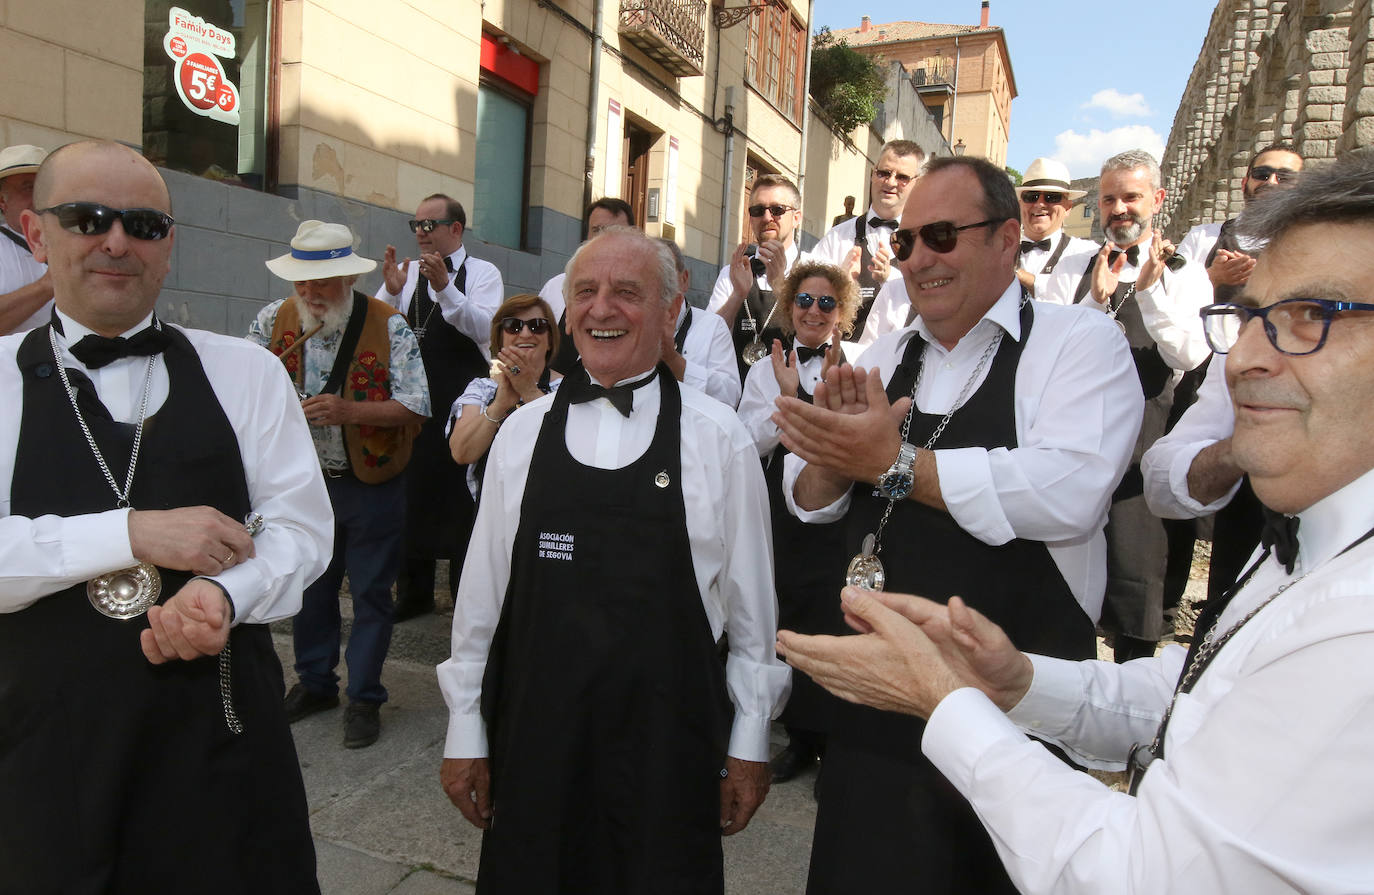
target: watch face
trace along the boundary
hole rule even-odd
[[[898,472],[890,472],[881,477],[878,484],[880,491],[884,497],[894,500],[905,499],[910,493],[914,484],[914,478],[912,473],[908,471],[900,471]]]

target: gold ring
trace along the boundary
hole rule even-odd
[[[229,557],[219,561],[222,566],[227,566],[233,562],[236,556],[235,552],[231,551]]]

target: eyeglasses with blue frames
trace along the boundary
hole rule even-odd
[[[1253,318],[1260,318],[1265,333],[1272,346],[1281,353],[1292,356],[1313,354],[1324,346],[1333,319],[1340,313],[1350,311],[1374,311],[1374,304],[1326,299],[1294,298],[1280,301],[1265,307],[1256,307],[1227,303],[1209,305],[1200,309],[1206,340],[1215,354],[1227,354],[1236,343],[1244,326]]]
[[[801,309],[805,310],[816,304],[822,312],[832,312],[837,306],[837,299],[830,295],[824,295],[814,296],[808,293],[796,293],[794,300],[794,304]]]
[[[37,214],[52,214],[56,217],[60,226],[71,233],[86,236],[102,235],[108,232],[116,220],[120,221],[126,234],[132,238],[144,241],[155,241],[164,239],[170,232],[175,220],[169,215],[156,209],[146,208],[115,209],[94,202],[69,202],[38,210]]]
[[[454,219],[426,219],[420,220],[412,219],[408,223],[413,234],[422,229],[425,233],[431,233],[437,226],[444,225],[450,225],[456,222]]]

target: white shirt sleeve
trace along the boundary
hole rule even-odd
[[[904,278],[899,276],[884,283],[875,296],[862,332],[855,343],[861,348],[867,348],[885,334],[899,330],[906,326],[911,307]]]
[[[1139,304],[1145,327],[1158,346],[1161,357],[1173,369],[1185,371],[1192,370],[1204,361],[1210,353],[1203,332],[1199,309],[1212,302],[1212,286],[1202,266],[1188,262],[1178,272],[1166,270],[1150,288],[1136,292],[1135,299]]]
[[[504,300],[504,287],[499,269],[492,264],[468,255],[466,259],[466,289],[461,293],[456,286],[456,274],[451,274],[447,285],[436,296],[443,318],[478,345],[485,357],[490,358],[489,343],[493,316]]]
[[[780,442],[780,432],[771,417],[776,410],[775,401],[780,392],[771,363],[766,359],[750,367],[746,376],[737,414],[754,442],[760,457],[768,457]]]
[[[566,304],[563,294],[563,286],[566,276],[563,272],[552,277],[541,289],[539,295],[551,308],[555,321],[562,320],[565,314]]]
[[[1188,475],[1194,460],[1203,449],[1231,436],[1234,426],[1234,411],[1225,380],[1225,356],[1214,356],[1193,405],[1183,415],[1173,429],[1148,449],[1141,460],[1145,497],[1151,511],[1164,518],[1186,519],[1210,515],[1228,504],[1240,486],[1239,478],[1223,497],[1205,506],[1195,500],[1189,492]]]
[[[693,308],[691,324],[684,340],[683,356],[686,363],[683,382],[709,395],[729,407],[734,408],[740,399],[741,387],[738,369],[734,354],[734,346],[729,329],[719,315],[700,308]]]

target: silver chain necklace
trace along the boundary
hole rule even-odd
[[[871,590],[882,590],[885,583],[885,571],[878,557],[881,549],[881,536],[898,500],[890,498],[875,531],[865,536],[860,553],[851,560],[846,573],[846,583]],[[989,342],[972,373],[949,410],[942,418],[924,445],[923,450],[930,451],[958,409],[963,406],[989,360],[1000,345],[1005,331],[1000,328]],[[916,401],[926,365],[923,358],[910,394],[911,402],[901,430],[902,441],[906,443],[916,410]]]

